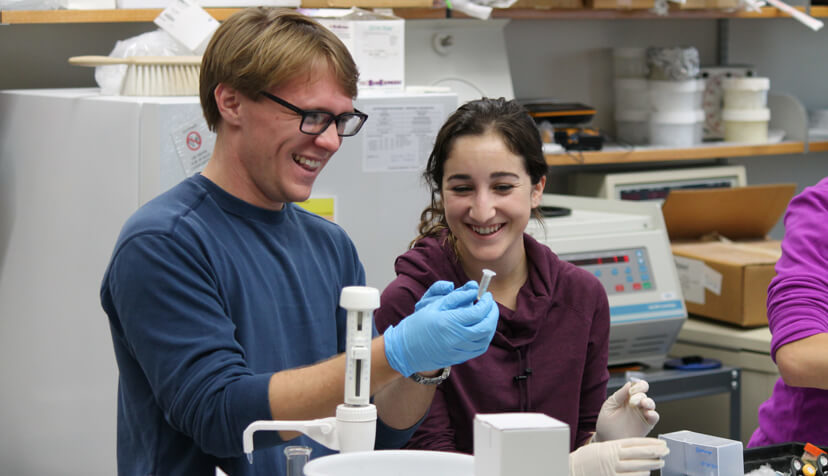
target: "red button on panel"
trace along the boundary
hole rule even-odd
[[[624,291],[624,286],[623,284],[619,284],[615,286],[615,290],[619,292]]]
[[[633,283],[633,287],[635,290],[639,290],[643,288],[642,287],[641,283],[635,282],[637,283]]]

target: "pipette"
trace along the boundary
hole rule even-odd
[[[305,421],[255,421],[246,428],[243,434],[243,449],[252,464],[253,434],[257,431],[282,431],[286,430],[299,431],[328,448],[342,452],[371,451],[374,446],[377,416],[376,407],[370,401],[370,378],[371,344],[373,324],[372,317],[373,310],[379,307],[380,301],[379,291],[373,287],[349,286],[341,289],[340,304],[347,312],[346,347],[345,403],[338,405],[336,409],[336,416],[321,419]]]
[[[483,269],[482,271],[483,275],[480,281],[479,285],[479,289],[477,299],[479,300],[487,290],[492,277],[496,275],[496,273],[489,269]]]

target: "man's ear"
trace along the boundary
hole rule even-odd
[[[215,100],[223,121],[229,124],[238,125],[240,120],[241,93],[235,89],[223,83],[219,83],[213,92]]]

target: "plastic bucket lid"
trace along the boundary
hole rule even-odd
[[[648,80],[640,78],[620,78],[614,80],[614,85],[616,89],[636,90],[643,91],[648,89]]]
[[[617,110],[615,114],[615,120],[622,122],[646,122],[650,116],[650,112],[645,110],[640,110],[631,109],[627,110]]]
[[[763,77],[753,77],[751,78],[724,78],[722,81],[722,88],[726,90],[731,89],[757,91],[768,90],[770,86],[769,78]]]
[[[672,81],[666,80],[653,80],[649,81],[649,86],[652,91],[663,93],[691,93],[704,90],[706,81],[693,79],[691,80]]]
[[[303,469],[306,476],[419,476],[425,475],[432,476],[474,476],[474,458],[470,455],[445,452],[414,450],[384,450],[377,451],[346,453],[335,454],[314,459],[307,463]]]
[[[722,109],[722,117],[723,121],[744,122],[770,121],[770,110],[767,108],[759,108],[755,109]]]
[[[692,124],[702,121],[704,117],[704,110],[691,110],[689,111],[668,111],[652,112],[650,116],[650,121],[657,123],[680,124]]]

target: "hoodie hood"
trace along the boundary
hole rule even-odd
[[[557,303],[552,298],[558,277],[560,261],[549,248],[539,243],[529,235],[523,234],[529,271],[527,280],[519,291],[515,309],[511,310],[498,303],[500,314],[497,331],[491,344],[506,348],[517,348],[530,343],[535,339],[538,331],[546,322],[544,318]],[[396,259],[395,268],[397,275],[405,275],[422,285],[426,289],[437,280],[451,280],[457,288],[472,279],[464,271],[447,237],[446,230],[439,237],[429,237],[419,240],[412,249]]]

